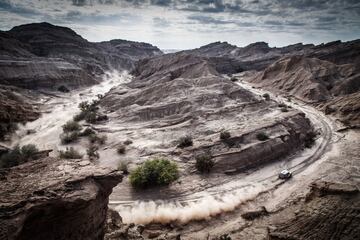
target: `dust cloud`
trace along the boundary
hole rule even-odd
[[[153,222],[160,223],[166,223],[173,222],[186,223],[195,220],[202,220],[210,218],[224,212],[229,212],[235,210],[238,206],[247,201],[254,199],[258,194],[264,190],[264,187],[260,186],[251,185],[246,187],[230,192],[218,197],[208,194],[199,200],[195,201],[190,201],[186,203],[158,201],[137,202],[131,206],[124,206],[120,205],[115,208],[118,211],[122,218],[124,223],[148,224]]]

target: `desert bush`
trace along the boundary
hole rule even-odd
[[[98,148],[96,145],[90,144],[86,151],[88,156],[90,159],[93,158],[98,159],[99,157]]]
[[[88,127],[86,129],[79,134],[79,136],[89,136],[93,134],[96,134],[96,132],[92,129]]]
[[[86,112],[81,112],[77,114],[73,117],[73,121],[79,122],[80,121],[84,120],[86,116]]]
[[[188,147],[193,145],[193,141],[191,136],[189,135],[182,137],[178,140],[178,145],[176,145],[180,148],[183,148]]]
[[[0,157],[0,168],[6,168],[16,166],[23,163],[27,162],[31,160],[36,160],[37,158],[36,153],[40,152],[39,151],[36,146],[32,144],[27,144],[29,145],[25,145],[22,147],[17,146],[8,152],[4,154]]]
[[[10,133],[11,133],[15,132],[18,128],[17,123],[11,122],[6,123],[2,122],[1,124],[0,122],[0,140],[4,140],[6,135]]]
[[[93,124],[96,123],[97,119],[97,114],[94,112],[89,112],[88,113],[87,112],[85,116],[85,120],[88,124],[89,123]]]
[[[129,140],[125,140],[124,143],[125,145],[129,145],[133,143],[133,141]]]
[[[230,80],[233,82],[235,82],[239,80],[235,77],[231,77]]]
[[[208,153],[204,153],[206,154],[203,154],[196,156],[196,162],[195,166],[198,171],[202,173],[209,173],[213,167],[214,167],[215,163],[212,158],[212,156]]]
[[[79,137],[79,132],[75,131],[73,132],[62,134],[60,137],[62,145],[63,144],[67,144],[77,141]]]
[[[219,239],[220,240],[232,240],[232,239],[229,234],[224,234],[220,236]]]
[[[286,108],[288,106],[284,103],[280,103],[279,105],[278,103],[278,107],[282,108]]]
[[[311,131],[307,133],[304,140],[304,145],[306,148],[310,148],[314,145],[317,134],[316,132],[312,131]]]
[[[67,132],[80,131],[82,127],[81,126],[78,122],[74,121],[68,121],[67,123],[62,126],[64,132]]]
[[[173,162],[166,159],[155,159],[151,160],[148,160],[140,166],[137,167],[130,175],[130,181],[132,185],[137,188],[145,188],[155,186],[167,185],[176,180],[179,176],[177,164]]]
[[[70,91],[66,86],[62,85],[58,87],[57,90],[61,92],[66,93],[70,92]]]
[[[87,101],[81,102],[78,107],[79,107],[79,109],[83,112],[94,112],[98,110],[98,107],[97,106],[99,102],[98,100],[93,100],[92,103],[90,103]]]
[[[24,145],[21,149],[21,153],[24,158],[26,159],[30,159],[34,157],[36,153],[40,152],[39,151],[37,147],[33,144],[27,144],[29,145]]]
[[[270,95],[267,93],[266,93],[262,95],[266,101],[269,101],[270,99]]]
[[[96,121],[104,121],[108,120],[108,116],[106,115],[99,115],[96,117]]]
[[[281,112],[288,112],[289,111],[287,107],[283,107],[279,110],[281,110]]]
[[[221,131],[220,135],[220,139],[223,140],[229,139],[231,136],[230,132],[228,131]]]
[[[97,143],[101,145],[102,145],[106,142],[107,138],[105,135],[99,136],[95,134],[92,134],[88,136],[90,143]]]
[[[68,148],[67,147],[65,151],[60,150],[59,153],[59,157],[63,159],[81,159],[82,157],[82,155],[76,150],[72,147]]]
[[[125,154],[126,150],[126,146],[124,145],[120,145],[119,147],[118,145],[117,152],[119,154]]]
[[[257,134],[256,137],[257,139],[261,141],[264,141],[270,138],[268,136],[266,133],[262,132],[261,132]]]

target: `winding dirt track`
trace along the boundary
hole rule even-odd
[[[247,83],[239,82],[240,86],[252,92],[257,95],[261,95],[268,92],[272,98],[278,102],[286,102],[286,104],[305,113],[315,127],[321,134],[316,143],[311,149],[307,149],[294,155],[289,159],[284,160],[267,165],[249,174],[239,174],[231,176],[224,176],[225,180],[218,181],[215,185],[201,190],[197,192],[184,193],[177,195],[170,195],[162,201],[153,202],[141,201],[141,198],[136,200],[124,199],[118,199],[110,201],[110,206],[118,210],[123,217],[125,215],[124,220],[130,222],[147,223],[143,221],[130,216],[140,214],[147,210],[149,215],[154,215],[152,220],[156,221],[156,216],[163,214],[166,210],[178,212],[179,216],[173,217],[168,221],[182,219],[181,214],[188,214],[185,208],[207,208],[209,204],[217,205],[215,206],[221,210],[215,209],[214,215],[222,211],[230,211],[234,209],[244,201],[253,199],[262,192],[272,190],[284,181],[278,179],[278,173],[283,169],[288,169],[296,175],[304,171],[310,165],[321,158],[328,149],[334,135],[330,120],[317,110],[309,106],[307,106],[297,101],[288,102],[282,97],[273,95],[269,92],[254,88]],[[296,180],[289,184],[302,184]],[[208,209],[210,216],[213,209]],[[285,194],[292,194],[290,192]],[[209,197],[211,198],[209,203]]]
[[[201,208],[209,204],[205,200],[211,199],[213,205],[220,204],[219,211],[230,209],[222,205],[230,195],[232,208],[238,206],[243,201],[254,198],[259,193],[273,189],[282,182],[276,177],[280,171],[285,168],[289,169],[296,175],[302,172],[310,165],[322,157],[322,155],[326,152],[334,134],[329,120],[322,113],[311,107],[296,101],[293,101],[286,104],[305,113],[314,125],[321,132],[321,136],[317,139],[316,144],[312,149],[300,152],[288,159],[266,165],[261,168],[250,173],[240,173],[232,176],[224,175],[219,177],[206,187],[200,188],[194,192],[184,191],[181,193],[166,194],[162,201],[156,203],[156,211],[169,207],[169,203],[173,209],[180,208],[185,212],[187,206],[191,205],[195,208]],[[82,90],[81,93],[87,93],[80,97],[78,93],[72,94],[72,98],[55,100],[53,111],[45,114],[38,120],[28,124],[27,128],[37,129],[37,133],[30,135],[20,135],[16,142],[23,144],[31,142],[43,143],[44,147],[51,147],[55,149],[59,146],[58,136],[61,131],[61,126],[67,119],[64,117],[71,118],[77,110],[77,106],[79,102],[94,97],[99,92],[103,93],[109,90],[113,85],[118,84],[128,78],[127,76],[116,77],[112,76],[113,80],[97,86]],[[135,198],[131,196],[113,196],[110,202],[110,206],[120,210],[120,214],[124,214],[124,209],[129,213],[134,211],[143,203],[148,203],[153,207],[155,202],[144,201],[141,194]],[[243,82],[237,82],[240,86],[258,95],[263,95],[266,91],[255,89],[247,83]],[[287,102],[284,98],[272,94],[268,92],[273,100],[280,102]],[[294,180],[290,184],[301,184]],[[179,211],[179,215],[184,214]],[[144,210],[140,208],[139,211]]]

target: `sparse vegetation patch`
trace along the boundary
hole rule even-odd
[[[79,132],[78,132],[74,131],[76,132],[65,133],[60,136],[61,142],[63,144],[69,144],[75,142],[79,139]]]
[[[257,139],[261,141],[264,141],[270,138],[268,136],[266,133],[262,132],[261,132],[257,134],[256,137]]]
[[[60,150],[59,153],[59,157],[63,159],[81,159],[82,157],[82,155],[76,150],[72,147],[68,148],[67,147],[65,151]]]
[[[191,136],[189,135],[182,137],[178,140],[178,145],[176,145],[180,148],[183,148],[188,147],[193,145],[193,141]]]
[[[317,134],[315,131],[311,131],[307,133],[304,140],[304,145],[306,148],[310,148],[314,145]]]
[[[20,146],[16,146],[15,148],[4,154],[0,157],[0,168],[6,168],[16,166],[29,161],[38,159],[37,153],[39,152],[38,148],[34,145],[33,144],[29,144],[21,147]]]
[[[107,139],[108,138],[104,135],[99,136],[95,134],[92,134],[88,136],[90,143],[94,144],[97,143],[101,145],[105,144],[105,143]]]
[[[126,152],[126,146],[125,145],[121,145],[117,147],[117,153],[120,154],[125,154]]]
[[[269,101],[270,99],[270,95],[267,93],[266,93],[262,95],[266,101]]]
[[[67,132],[80,131],[82,128],[80,124],[75,121],[69,121],[61,127],[64,129],[62,130],[66,133]]]
[[[212,158],[211,154],[207,153],[203,154],[196,156],[196,163],[195,165],[197,170],[202,173],[209,173],[213,167],[214,167],[215,163]]]
[[[229,139],[231,136],[230,132],[228,131],[221,131],[220,135],[220,139],[223,140]]]
[[[92,144],[90,144],[86,151],[89,158],[92,159],[98,159],[100,157],[98,151],[98,147],[96,145]]]

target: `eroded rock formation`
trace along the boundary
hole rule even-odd
[[[86,40],[69,28],[55,26],[48,23],[35,23],[18,26],[6,32],[1,32],[0,37],[0,70],[1,84],[12,85],[34,89],[41,88],[46,88],[55,89],[60,85],[65,85],[71,88],[94,84],[102,79],[100,77],[105,71],[112,70],[129,70],[133,68],[135,61],[143,58],[161,54],[159,49],[149,44],[133,42],[121,40],[113,40],[109,42],[93,43]]]
[[[36,108],[32,105],[33,101],[30,97],[27,97],[25,92],[13,87],[6,86],[0,85],[0,139],[2,140],[7,133],[12,131],[16,129],[16,123],[23,123],[28,121],[32,121],[38,118],[40,114]]]
[[[325,182],[320,182],[312,185],[311,195],[295,217],[288,221],[276,225],[275,228],[271,228],[269,235],[269,239],[274,240],[293,240],[320,239],[318,240],[333,239],[352,240],[359,239],[360,235],[360,231],[359,227],[360,223],[360,215],[359,208],[360,198],[359,191],[355,186],[337,183]]]
[[[9,169],[0,170],[0,239],[96,239],[103,239],[105,232],[105,221],[107,213],[108,198],[114,186],[118,184],[122,178],[121,174],[117,171],[102,168],[84,160],[62,160],[51,158],[47,158],[26,163]]]

